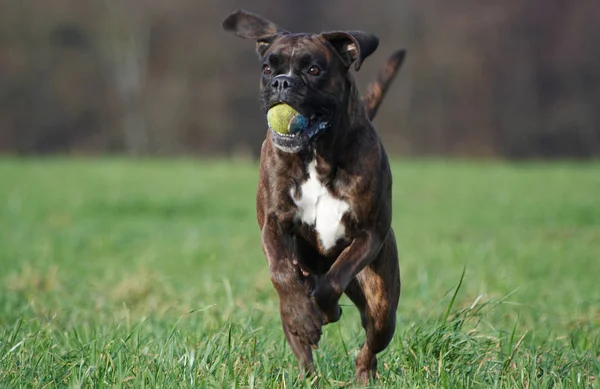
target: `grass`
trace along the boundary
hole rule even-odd
[[[341,323],[327,326],[315,357],[321,380],[299,382],[294,360],[281,332],[277,302],[259,244],[259,232],[254,217],[257,165],[236,161],[39,159],[38,160],[0,159],[0,388],[35,387],[352,387],[354,356],[363,339],[358,314],[345,297]],[[394,225],[399,243],[403,285],[396,336],[387,350],[380,355],[379,387],[585,388],[600,385],[600,163],[507,164],[428,161],[396,161],[394,165]]]

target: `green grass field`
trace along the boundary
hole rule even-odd
[[[342,321],[327,327],[315,355],[320,381],[298,382],[295,362],[281,332],[277,301],[262,253],[254,213],[257,165],[244,162],[173,160],[88,160],[52,159],[24,160],[0,159],[0,387],[215,387],[352,387],[354,356],[364,337],[357,312],[344,297]],[[426,161],[396,161],[394,165],[394,226],[398,238],[403,285],[396,336],[388,349],[379,356],[379,387],[583,388],[600,386],[600,163],[515,164]]]

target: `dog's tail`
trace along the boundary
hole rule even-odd
[[[406,54],[406,50],[398,50],[391,55],[384,63],[381,67],[377,76],[377,80],[369,85],[367,91],[362,100],[364,104],[369,120],[373,120],[384,97],[388,89],[391,84],[404,60]]]

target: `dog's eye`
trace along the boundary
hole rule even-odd
[[[308,73],[313,76],[317,76],[319,75],[321,71],[320,68],[314,65],[309,68]]]
[[[270,75],[272,73],[272,69],[269,65],[265,64],[263,67],[263,74],[268,75]]]

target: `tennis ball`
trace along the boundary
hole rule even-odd
[[[289,132],[294,135],[299,132],[307,129],[309,122],[308,120],[305,116],[301,114],[296,114],[291,120],[288,127],[289,127]]]
[[[290,124],[294,118],[298,115],[302,116],[295,109],[290,106],[286,104],[278,104],[270,109],[267,113],[267,121],[270,128],[275,131],[282,134],[290,134]]]

